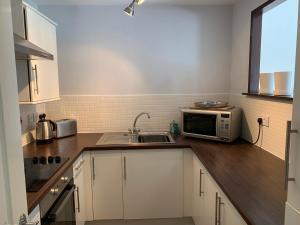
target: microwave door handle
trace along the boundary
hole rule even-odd
[[[220,120],[219,115],[217,115],[216,118],[216,137],[220,137],[220,126],[219,128]]]
[[[57,203],[60,205],[56,208],[55,206],[53,212],[50,212],[49,216],[52,218],[56,218],[64,208],[64,207],[72,196],[74,195],[75,189],[75,185],[73,185],[73,187],[69,190],[64,192],[68,192],[68,193],[64,198],[62,202],[58,201]]]

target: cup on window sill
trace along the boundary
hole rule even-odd
[[[287,96],[291,96],[293,93],[293,76],[292,72],[286,71],[282,71],[284,72],[276,72],[274,73],[275,81],[275,90],[274,95]]]
[[[260,75],[259,92],[260,94],[267,95],[274,95],[275,85],[274,78],[274,74],[272,73],[261,73]]]

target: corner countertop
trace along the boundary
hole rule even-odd
[[[285,202],[287,194],[284,188],[284,161],[278,158],[258,147],[252,145],[242,140],[238,140],[231,144],[208,141],[180,136],[176,141],[176,144],[153,145],[126,145],[96,146],[95,144],[102,134],[90,134],[78,134],[74,136],[62,139],[56,140],[49,144],[39,145],[32,143],[23,148],[24,157],[57,155],[70,158],[50,179],[39,192],[33,193],[27,193],[28,209],[30,213],[46,194],[54,183],[57,182],[66,170],[71,167],[76,158],[84,151],[124,150],[135,149],[186,148],[191,148],[226,195],[239,212],[248,225],[284,225]]]

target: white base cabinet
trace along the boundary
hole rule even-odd
[[[93,201],[92,199],[94,220],[119,219],[138,219],[183,217],[183,151],[178,149],[168,150],[142,150],[118,151],[96,151],[91,153],[92,177],[92,189]]]
[[[196,225],[213,225],[217,224],[228,225],[246,225],[246,223],[225,195],[218,186],[197,157],[198,156],[194,155],[193,160],[194,175],[193,206],[193,219]]]
[[[299,225],[300,217],[300,211],[299,211],[293,207],[288,203],[286,203],[285,220],[285,225]]]
[[[183,151],[175,149],[173,150],[168,149],[166,150],[132,150],[123,152],[124,190],[124,219],[166,218],[183,217]]]
[[[122,153],[118,151],[101,151],[97,152],[91,152],[92,176],[92,191],[93,197],[92,202],[93,206],[94,220],[119,219],[123,219],[123,190],[122,192],[123,184],[122,159]]]
[[[215,200],[217,191],[217,187],[213,183],[208,173],[199,160],[195,154],[193,157],[194,179],[193,203],[193,218],[196,225],[202,225],[206,224],[207,225],[214,224],[215,218]]]
[[[100,151],[84,152],[77,160],[74,164],[74,182],[76,186],[75,200],[77,225],[83,225],[85,221],[100,220],[123,219],[173,218],[186,216],[190,210],[196,225],[246,225],[246,223],[222,191],[194,153],[186,154],[183,152],[191,150],[175,149],[163,149],[145,150],[112,151]],[[189,182],[188,186],[183,182]]]
[[[73,166],[73,173],[74,183],[76,188],[75,191],[75,195],[74,197],[75,203],[76,225],[84,225],[86,221],[92,221],[93,219],[92,208],[91,202],[92,203],[91,183],[90,162],[90,153],[88,152],[83,152],[74,163]]]

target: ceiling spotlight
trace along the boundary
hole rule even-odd
[[[138,4],[136,5],[142,5],[144,2],[144,0],[136,0],[134,1]]]
[[[131,3],[131,4],[124,9],[124,11],[127,15],[131,16],[134,16],[134,6],[135,0]]]
[[[127,15],[132,16],[134,16],[134,6],[135,4],[140,5],[142,5],[144,2],[144,0],[133,0],[130,4],[130,5],[125,8],[124,11]]]

